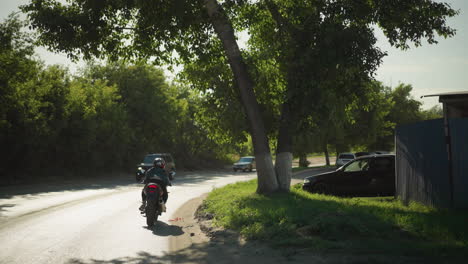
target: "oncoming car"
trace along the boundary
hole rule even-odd
[[[395,191],[395,155],[388,154],[382,155],[375,155],[359,157],[333,172],[328,172],[304,178],[303,189],[310,192],[341,195],[356,195],[371,196],[380,195],[384,196],[389,195],[394,195]]]
[[[233,164],[233,168],[234,172],[239,171],[237,170],[248,171],[246,170],[251,171],[254,169],[256,169],[255,157],[251,156],[244,156],[246,157],[241,157],[239,161]]]
[[[166,153],[156,153],[152,154],[147,154],[144,158],[142,163],[138,164],[137,165],[137,169],[135,177],[136,181],[141,181],[145,174],[146,170],[153,166],[153,162],[155,158],[162,158],[165,162],[166,164],[165,169],[168,173],[172,171],[176,172],[175,171],[175,164],[174,160],[171,155],[172,154]]]

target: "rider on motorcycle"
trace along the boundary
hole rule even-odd
[[[164,168],[165,168],[165,161],[161,158],[155,158],[153,162],[153,167],[152,167],[146,171],[145,176],[143,182],[145,186],[142,191],[142,204],[139,209],[143,212],[145,210],[146,202],[146,197],[145,192],[146,184],[152,182],[152,178],[155,176],[160,178],[163,182],[164,183],[160,186],[163,192],[163,196],[162,196],[164,204],[166,204],[168,198],[167,185],[171,186],[170,177],[171,179],[171,177]],[[164,208],[165,210],[165,205]]]

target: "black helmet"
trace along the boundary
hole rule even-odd
[[[154,166],[157,167],[164,168],[165,166],[165,161],[161,158],[155,158],[153,162]]]

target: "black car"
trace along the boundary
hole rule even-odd
[[[333,172],[328,172],[304,178],[303,189],[310,192],[341,195],[361,195],[365,196],[386,195],[394,195],[395,191],[395,155],[389,154],[383,155],[372,155],[359,157]]]
[[[165,169],[168,173],[172,171],[176,172],[175,171],[175,164],[174,160],[171,155],[172,154],[166,153],[156,153],[152,154],[147,154],[144,158],[142,163],[138,164],[137,165],[137,170],[135,176],[137,182],[141,181],[145,174],[146,170],[153,166],[153,162],[155,158],[161,158],[165,161],[166,165]]]

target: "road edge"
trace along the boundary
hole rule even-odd
[[[176,252],[184,249],[189,247],[194,244],[205,243],[210,241],[210,240],[201,229],[199,224],[195,218],[195,213],[198,208],[202,203],[204,199],[208,196],[208,192],[198,197],[192,199],[186,202],[175,211],[171,216],[170,220],[170,224],[178,226],[182,229],[184,233],[179,236],[171,236],[169,239],[169,252]]]
[[[189,247],[193,245],[193,244],[206,243],[211,241],[210,237],[202,229],[203,228],[199,222],[195,217],[195,214],[197,210],[209,194],[209,192],[198,197],[191,199],[178,208],[171,216],[169,220],[169,224],[174,225],[179,227],[183,230],[183,234],[179,236],[171,236],[169,239],[169,252],[175,252],[180,251]],[[294,173],[292,176],[303,173],[306,171],[312,170],[315,168],[311,168],[307,170]]]

